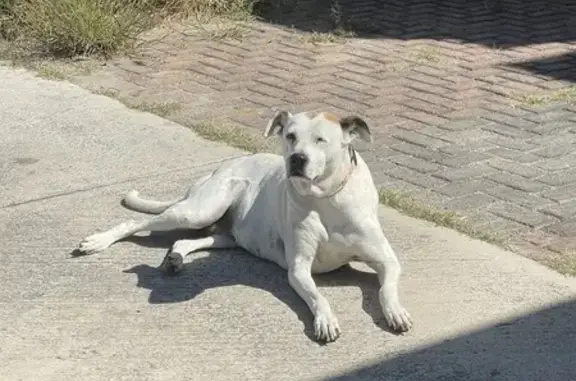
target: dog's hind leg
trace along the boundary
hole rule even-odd
[[[176,241],[166,256],[161,266],[167,273],[174,273],[178,272],[183,268],[184,258],[189,254],[196,251],[206,249],[228,249],[237,248],[238,246],[233,237],[221,234],[217,234],[197,239],[184,239]]]
[[[160,214],[153,217],[140,220],[131,220],[120,224],[104,232],[94,234],[84,239],[80,244],[78,249],[80,253],[91,254],[104,250],[114,243],[138,232],[145,231],[168,231],[178,229],[202,229],[215,223],[220,219],[243,190],[245,185],[245,181],[232,179],[210,179],[193,190],[188,198],[175,204]]]

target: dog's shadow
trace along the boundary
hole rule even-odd
[[[237,285],[243,285],[267,291],[294,311],[304,325],[306,335],[314,342],[313,325],[313,316],[303,300],[297,295],[288,282],[285,270],[273,263],[255,257],[241,249],[235,250],[213,250],[206,256],[193,258],[194,254],[190,255],[182,271],[175,275],[167,274],[159,267],[141,264],[123,272],[137,275],[137,286],[150,290],[149,303],[153,304],[182,302],[191,300],[206,290],[213,288]],[[344,267],[329,273],[314,276],[316,283],[319,287],[337,286],[352,286],[360,288],[363,300],[362,305],[364,311],[370,315],[377,326],[386,331],[395,334],[386,324],[378,299],[379,282],[375,273],[364,272],[345,265]],[[157,233],[144,237],[132,236],[125,240],[143,246],[169,248],[176,238],[191,237],[190,232],[182,233],[172,232],[170,233]]]

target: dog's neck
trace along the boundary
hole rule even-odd
[[[344,189],[354,170],[357,165],[357,155],[351,144],[347,149],[340,162],[334,163],[334,170],[328,173],[325,179],[321,179],[318,183],[310,185],[306,193],[310,196],[317,198],[329,198],[334,196]]]

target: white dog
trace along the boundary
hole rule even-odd
[[[89,254],[105,249],[115,242],[141,231],[166,231],[176,229],[200,229],[216,226],[219,233],[198,239],[177,240],[163,262],[167,271],[180,271],[186,254],[203,249],[240,247],[257,256],[272,261],[287,270],[289,283],[309,307],[314,316],[315,337],[322,341],[334,341],[340,336],[340,328],[328,302],[316,287],[312,274],[332,271],[354,260],[364,262],[377,272],[381,285],[379,296],[384,316],[392,330],[407,331],[412,327],[411,317],[399,302],[398,285],[401,269],[398,259],[383,233],[378,218],[378,194],[367,165],[351,146],[353,139],[358,137],[368,142],[373,141],[369,129],[363,120],[355,116],[339,119],[329,113],[321,113],[312,117],[306,113],[292,114],[281,110],[270,120],[264,136],[280,135],[283,145],[283,156],[271,154],[258,154],[233,159],[194,184],[181,200],[170,202],[153,201],[139,198],[137,191],[132,191],[123,199],[130,208],[140,211],[159,215],[137,221],[127,221],[107,231],[89,236],[80,243],[79,251]]]

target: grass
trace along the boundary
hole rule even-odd
[[[220,123],[217,123],[213,122],[205,122],[196,124],[191,128],[199,135],[204,138],[211,141],[223,142],[233,147],[241,149],[252,153],[265,152],[272,152],[276,151],[274,143],[270,140],[266,140],[262,137],[252,133],[248,133],[245,129],[230,125],[224,125]]]
[[[67,79],[67,75],[63,71],[56,67],[45,63],[39,65],[36,70],[36,76],[46,79],[59,80],[63,80]]]
[[[440,55],[437,49],[431,47],[427,47],[418,51],[414,56],[416,61],[421,64],[431,62],[435,62],[439,61],[439,55]]]
[[[25,46],[27,50],[53,57],[73,57],[81,55],[99,55],[107,57],[131,49],[137,44],[139,35],[155,26],[168,17],[194,17],[201,22],[208,20],[210,25],[217,19],[222,20],[227,19],[238,21],[250,14],[253,0],[33,0],[0,0],[0,36],[14,45]],[[237,23],[211,32],[212,37],[219,38],[238,36],[243,30]]]
[[[561,89],[547,93],[533,94],[528,94],[521,97],[518,101],[516,105],[529,108],[541,107],[551,103],[558,102],[562,102],[570,104],[574,104],[576,101],[576,86],[572,86],[562,89]]]
[[[546,263],[549,266],[553,268],[562,274],[568,276],[576,277],[576,253],[571,252],[567,252],[547,260]]]
[[[342,28],[338,28],[330,32],[314,32],[305,35],[301,37],[301,40],[306,43],[317,45],[322,44],[328,44],[343,43],[347,39],[355,36],[354,32],[348,31]]]
[[[148,112],[154,114],[164,117],[170,116],[175,113],[181,109],[181,104],[176,102],[165,101],[161,102],[144,102],[132,104],[128,104],[127,102],[123,102],[130,107],[144,112]],[[106,95],[105,93],[101,95]]]
[[[504,247],[506,247],[504,238],[490,231],[476,228],[463,217],[452,211],[441,210],[437,210],[414,199],[405,193],[400,191],[388,189],[380,189],[380,203],[400,211],[409,216],[420,219],[426,220],[440,226],[453,229],[474,238],[478,239]]]

